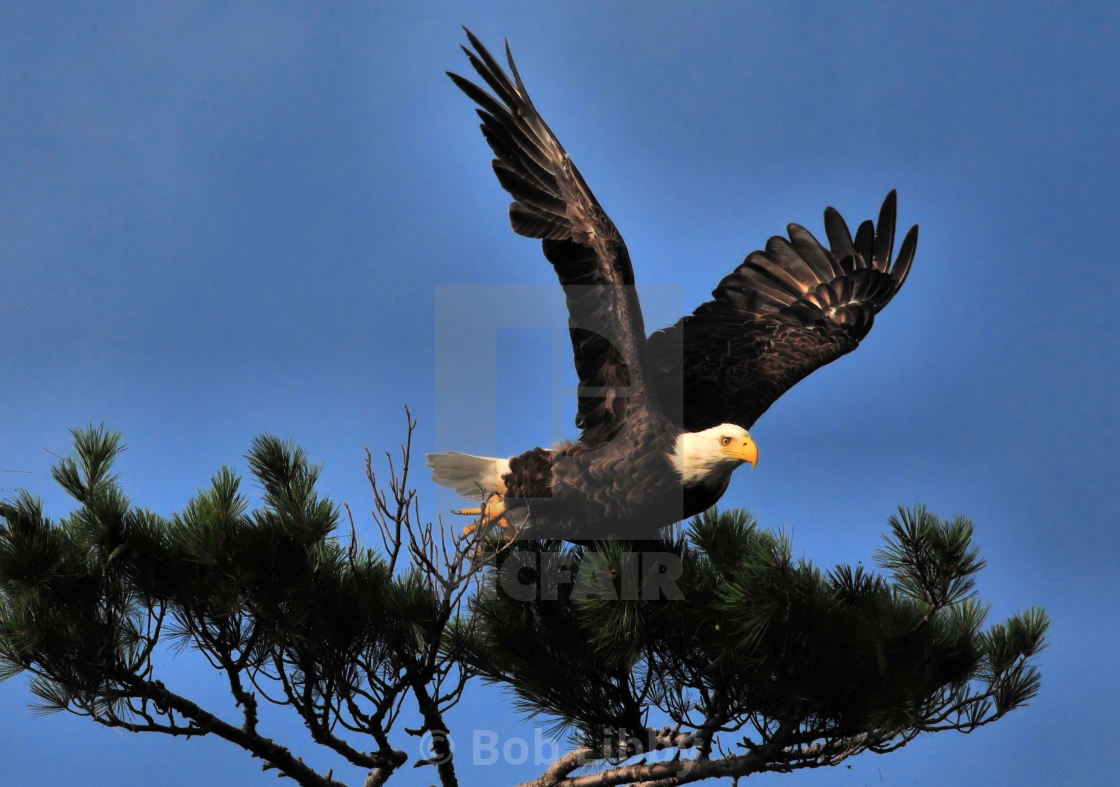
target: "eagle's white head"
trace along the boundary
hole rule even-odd
[[[674,450],[670,455],[670,460],[686,485],[700,483],[713,485],[723,482],[741,463],[748,462],[754,467],[758,458],[758,449],[748,432],[740,426],[726,423],[702,431],[682,433],[677,437]]]

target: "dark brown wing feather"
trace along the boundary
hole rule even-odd
[[[583,431],[581,443],[594,446],[608,440],[624,420],[629,407],[640,405],[645,332],[628,253],[622,239],[554,134],[537,112],[521,80],[507,44],[506,53],[510,75],[468,29],[467,36],[473,49],[463,48],[471,64],[494,95],[456,74],[448,73],[457,86],[478,104],[482,132],[497,158],[492,163],[501,186],[514,198],[509,210],[512,228],[521,235],[541,239],[546,258],[552,263],[566,295],[575,364],[580,383],[577,424]]]
[[[871,328],[875,315],[892,299],[908,275],[916,249],[917,225],[908,232],[892,265],[896,215],[896,194],[892,190],[883,202],[877,225],[865,220],[853,240],[841,215],[831,207],[825,211],[825,226],[830,248],[824,248],[810,232],[795,223],[788,226],[789,239],[772,237],[763,251],[755,251],[713,291],[714,298],[674,325],[649,336],[650,381],[670,415],[686,430],[695,431],[729,421],[748,429],[774,401],[806,375],[854,349]]]

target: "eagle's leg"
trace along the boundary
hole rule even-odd
[[[494,524],[498,525],[506,532],[512,525],[505,516],[506,508],[504,500],[500,494],[492,493],[481,507],[451,511],[455,514],[481,517],[477,521],[464,528],[463,534],[468,536],[480,528],[486,528]]]

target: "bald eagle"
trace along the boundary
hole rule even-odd
[[[579,388],[576,422],[580,439],[548,449],[536,448],[509,458],[480,457],[456,452],[427,455],[434,481],[484,504],[458,512],[479,517],[474,526],[525,524],[533,537],[584,538],[648,538],[664,527],[707,509],[723,495],[736,468],[757,462],[759,452],[747,430],[787,389],[816,369],[855,349],[870,329],[875,315],[893,298],[907,277],[916,250],[917,226],[908,232],[892,265],[896,209],[895,191],[887,195],[876,223],[863,221],[853,239],[840,213],[829,207],[824,213],[827,249],[804,227],[790,223],[787,238],[773,237],[718,284],[711,299],[671,326],[647,336],[627,250],[621,236],[530,99],[506,44],[509,74],[469,30],[470,48],[462,47],[471,65],[493,94],[457,74],[447,74],[478,107],[482,133],[495,154],[493,168],[502,187],[512,196],[509,217],[515,233],[539,239],[564,291]]]

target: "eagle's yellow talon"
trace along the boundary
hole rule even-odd
[[[496,524],[505,532],[510,528],[511,524],[505,516],[506,508],[501,495],[494,493],[488,497],[483,506],[474,508],[454,510],[451,513],[463,515],[480,517],[477,521],[464,528],[463,535],[470,535],[480,528]]]

